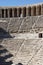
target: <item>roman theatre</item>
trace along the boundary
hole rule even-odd
[[[43,65],[43,3],[39,4],[28,5],[22,6],[7,6],[9,7],[5,6],[0,6],[0,65]]]

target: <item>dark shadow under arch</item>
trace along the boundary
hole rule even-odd
[[[31,7],[29,7],[28,10],[28,16],[31,16]]]
[[[22,12],[22,9],[21,8],[17,9],[19,10],[19,18]]]
[[[2,9],[2,18],[4,18],[4,9]]]
[[[36,7],[34,5],[33,10],[33,16],[36,16]]]
[[[26,17],[26,7],[24,7],[23,10],[23,17]]]
[[[14,17],[17,17],[17,9],[15,7],[14,12]]]
[[[15,64],[18,65],[24,65],[21,63],[17,63],[19,64]]]
[[[9,14],[11,18],[12,16],[12,9],[9,9]]]

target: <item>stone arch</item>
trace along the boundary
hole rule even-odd
[[[12,8],[10,8],[9,11],[9,16],[12,17]]]
[[[26,7],[24,7],[23,10],[23,17],[26,17]]]
[[[14,17],[17,17],[17,8],[14,8]]]
[[[4,9],[2,9],[2,18],[4,18]]]
[[[28,7],[28,16],[31,16],[31,7]]]

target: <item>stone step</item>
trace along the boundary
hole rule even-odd
[[[24,42],[17,54],[13,61],[13,63],[18,64],[19,62],[23,64],[23,65],[27,65],[27,64],[31,59],[38,51],[42,45],[40,45],[41,41],[42,40],[37,40],[29,41],[31,40],[28,40],[24,41]]]

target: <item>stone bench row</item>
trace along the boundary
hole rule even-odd
[[[2,28],[8,32],[14,33],[15,32],[29,32],[31,28],[32,30],[32,27],[35,28],[43,28],[43,16],[37,17],[39,16],[33,17],[35,16],[31,17],[21,18],[7,19],[1,20],[0,18],[0,28]],[[34,24],[35,22],[35,26]]]

